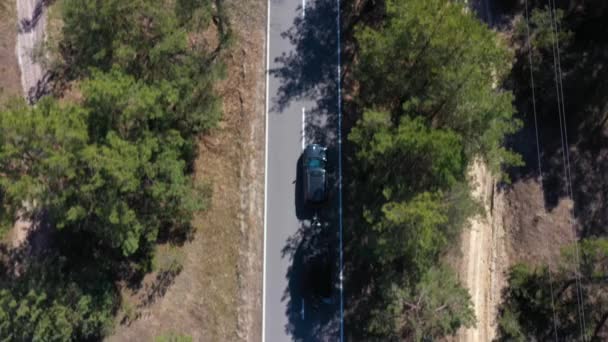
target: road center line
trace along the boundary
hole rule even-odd
[[[305,318],[305,301],[303,297],[301,300],[301,319],[304,320]]]
[[[302,16],[305,17],[306,5],[306,0],[302,0]]]
[[[305,107],[302,107],[302,115],[301,132],[301,136],[302,150],[304,150],[306,145],[306,120],[305,115],[306,111]]]

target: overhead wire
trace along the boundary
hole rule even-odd
[[[526,28],[528,48],[528,55],[530,71],[530,77],[532,97],[533,112],[536,141],[536,147],[538,167],[539,177],[541,188],[544,187],[540,147],[540,143],[538,125],[534,78],[532,66],[532,45],[530,37],[529,15],[528,6],[528,1],[525,0],[525,10]],[[549,277],[550,293],[551,305],[553,316],[553,329],[556,342],[559,341],[558,332],[557,314],[555,308],[555,302],[553,284],[553,277],[550,269],[548,273]]]
[[[554,71],[555,79],[559,121],[560,125],[560,135],[562,150],[562,155],[566,180],[566,192],[573,205],[572,215],[574,213],[574,202],[572,186],[569,152],[569,147],[567,135],[567,125],[565,113],[565,104],[563,92],[563,76],[561,68],[561,63],[559,39],[559,31],[555,1],[550,0],[550,10],[552,37],[552,48],[554,64]],[[580,271],[580,252],[578,244],[578,239],[574,223],[572,221],[572,231],[575,251],[574,272],[576,285],[578,317],[580,333],[582,341],[586,342],[586,322],[584,310],[584,302]]]

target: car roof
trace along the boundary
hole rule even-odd
[[[307,195],[308,199],[315,201],[321,201],[325,196],[326,189],[325,188],[325,172],[321,170],[316,170],[308,174],[308,184]]]

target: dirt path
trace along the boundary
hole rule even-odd
[[[496,321],[497,311],[500,300],[500,292],[505,283],[504,272],[508,266],[505,239],[505,231],[503,222],[504,202],[504,194],[495,191],[495,180],[484,165],[480,162],[475,162],[469,173],[474,185],[473,195],[482,202],[485,212],[471,220],[471,227],[463,232],[461,239],[462,258],[460,264],[460,273],[463,284],[468,288],[471,295],[477,319],[477,324],[475,328],[463,330],[459,333],[457,340],[469,342],[481,342],[490,341],[496,336]]]
[[[46,17],[45,7],[48,0],[16,0],[18,34],[17,35],[16,53],[21,72],[21,80],[23,92],[31,102],[38,98],[37,94],[44,85],[45,72],[41,64],[36,59],[36,55],[43,45],[45,37]]]
[[[504,190],[498,190],[495,181],[483,164],[475,163],[470,171],[475,197],[482,201],[485,213],[471,220],[471,228],[464,231],[461,237],[461,256],[457,264],[462,282],[469,290],[474,307],[477,320],[477,327],[460,331],[456,340],[466,342],[482,342],[491,341],[496,337],[497,329],[498,308],[501,303],[501,292],[507,284],[506,276],[510,266],[518,262],[523,262],[534,265],[543,264],[553,265],[554,261],[558,259],[560,248],[570,243],[570,210],[572,203],[568,200],[561,200],[550,212],[545,208],[543,190],[536,179],[520,179]]]

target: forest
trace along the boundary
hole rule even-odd
[[[387,0],[349,4],[346,15],[347,60],[352,64],[345,77],[349,120],[349,197],[347,251],[348,330],[359,338],[369,340],[434,340],[456,335],[459,329],[476,326],[470,295],[458,279],[458,274],[446,262],[446,253],[457,244],[459,235],[481,208],[470,196],[471,185],[466,172],[471,164],[481,159],[500,178],[499,191],[509,192],[511,182],[537,179],[544,193],[544,207],[548,214],[563,198],[572,201],[570,242],[564,246],[546,246],[562,250],[555,260],[517,261],[509,267],[498,313],[497,341],[601,341],[608,338],[607,266],[606,221],[606,75],[605,60],[608,6],[603,1],[492,1],[497,19],[492,29],[458,1]],[[557,230],[546,230],[543,235],[558,234]]]
[[[192,165],[197,152],[196,138],[217,125],[222,113],[214,85],[225,73],[218,54],[230,41],[229,27],[224,23],[221,8],[208,1],[191,0],[167,1],[160,0],[104,1],[63,0],[61,14],[63,25],[51,69],[53,80],[53,93],[41,98],[35,106],[28,106],[23,99],[13,99],[0,110],[0,196],[2,232],[7,232],[16,218],[26,219],[44,230],[44,253],[24,258],[23,251],[13,250],[5,256],[0,284],[0,336],[9,341],[46,341],[99,340],[111,332],[120,303],[119,286],[135,285],[154,268],[155,245],[160,242],[182,243],[193,235],[191,220],[194,212],[205,209],[210,199],[209,184],[194,183]],[[219,48],[212,48],[193,38],[213,23],[218,26]]]
[[[356,204],[349,207],[347,260],[351,263],[347,275],[348,303],[352,304],[350,320],[358,338],[369,340],[433,340],[457,334],[458,329],[475,326],[476,320],[468,290],[462,286],[455,271],[443,260],[448,248],[457,242],[461,231],[468,228],[468,220],[482,209],[471,196],[471,185],[466,171],[476,159],[485,162],[494,173],[508,182],[507,168],[522,165],[521,156],[504,147],[506,137],[518,130],[522,123],[515,117],[514,94],[502,86],[511,71],[513,55],[505,40],[469,12],[463,3],[439,0],[388,0],[380,7],[370,1],[367,15],[361,15],[352,30],[354,65],[351,78],[355,84],[351,103],[346,106],[356,118],[347,137],[352,150],[347,164],[353,170],[347,190],[349,200]]]

